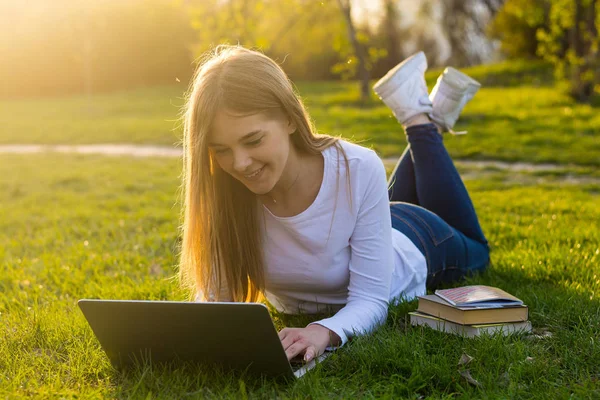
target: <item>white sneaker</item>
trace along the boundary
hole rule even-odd
[[[432,113],[432,103],[428,95],[428,91],[424,76],[427,66],[427,61],[424,53],[420,52],[405,60],[392,69],[372,87],[382,100],[392,111],[394,115],[401,124],[405,125],[408,120],[417,115],[423,113],[428,114]]]
[[[430,95],[433,106],[430,118],[444,130],[456,135],[461,134],[466,134],[466,131],[460,132],[454,132],[452,129],[466,103],[472,99],[480,87],[480,83],[463,73],[449,66],[438,79]]]

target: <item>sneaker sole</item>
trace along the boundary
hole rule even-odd
[[[373,90],[377,93],[380,98],[383,98],[394,92],[396,88],[406,81],[421,65],[425,64],[425,71],[427,68],[427,63],[425,55],[423,52],[419,52],[399,64],[391,70],[373,86]]]

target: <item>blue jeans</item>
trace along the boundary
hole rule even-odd
[[[406,235],[426,257],[428,271],[426,287],[433,289],[444,283],[454,282],[474,272],[483,271],[489,263],[489,246],[480,226],[474,207],[461,178],[443,144],[442,137],[433,123],[407,127],[406,134],[409,144],[399,160],[390,178],[389,191],[392,227]]]

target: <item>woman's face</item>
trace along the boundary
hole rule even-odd
[[[243,184],[254,193],[260,195],[270,192],[280,179],[287,165],[289,153],[294,150],[289,135],[295,131],[295,126],[283,117],[274,119],[262,113],[245,116],[240,116],[220,110],[215,117],[208,139],[209,150],[221,168]]]

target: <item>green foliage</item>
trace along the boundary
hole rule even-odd
[[[26,7],[17,2],[3,2],[0,17],[0,76],[11,78],[0,80],[0,97],[8,97],[78,93],[94,93],[189,80],[195,67],[192,60],[221,43],[238,44],[261,50],[284,66],[292,79],[317,80],[354,77],[356,61],[343,16],[336,1],[274,0],[131,0],[126,1],[104,0],[91,1],[85,0],[31,0]],[[359,41],[368,48],[368,69],[387,56],[384,43],[364,27],[357,27]]]
[[[600,0],[555,0],[551,5],[549,17],[549,28],[537,30],[537,37],[540,43],[538,54],[555,65],[555,71],[558,78],[570,78],[570,92],[577,100],[587,100],[595,90],[599,94],[600,90],[597,86],[600,81],[600,55],[599,51],[600,39],[598,32],[600,28]]]
[[[211,0],[190,2],[189,11],[196,34],[194,53],[196,57],[220,43],[239,44],[260,50],[282,64],[289,76],[293,78],[312,79],[326,79],[335,77],[330,68],[341,59],[339,55],[347,46],[348,40],[343,17],[334,1],[323,2],[295,0],[285,0],[279,1],[265,0],[228,1]]]
[[[348,79],[356,76],[357,59],[349,39],[343,15],[335,1],[322,2],[316,1],[290,0],[277,1],[269,0],[222,1],[217,0],[191,2],[189,10],[197,39],[194,49],[195,54],[199,55],[222,43],[239,44],[252,48],[258,49],[281,63],[290,77],[312,80],[337,78]],[[358,27],[357,39],[367,50],[367,69],[369,70],[382,58],[387,57],[387,51],[381,46],[373,43],[371,34],[364,28]]]
[[[0,74],[0,95],[19,96],[79,92],[89,93],[161,83],[174,83],[177,79],[187,81],[191,75],[191,61],[188,47],[194,37],[186,16],[181,7],[171,0],[87,1],[58,0],[50,2],[43,0],[32,0],[25,6],[17,2],[4,2],[0,14]]]
[[[488,32],[490,36],[501,40],[501,50],[510,57],[518,58],[527,57],[537,57],[538,41],[536,33],[539,29],[548,26],[548,9],[552,0],[506,0],[504,5],[488,28]]]
[[[338,42],[334,44],[334,48],[339,55],[341,61],[332,66],[331,70],[335,75],[339,75],[343,81],[356,77],[357,73],[358,59],[353,48],[346,37],[342,37]],[[366,69],[371,72],[374,66],[381,60],[388,56],[388,52],[386,48],[380,47],[375,42],[371,36],[359,31],[357,34],[357,40],[366,50]]]
[[[600,93],[600,37],[597,33],[600,29],[600,0],[537,0],[533,1],[519,0],[508,0],[491,26],[491,34],[501,39],[503,50],[509,55],[514,57],[535,55],[553,64],[556,78],[560,80],[569,79],[569,95],[580,101],[588,101],[595,94]]]

